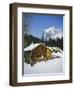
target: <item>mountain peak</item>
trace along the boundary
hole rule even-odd
[[[50,27],[44,30],[44,33],[48,33],[53,34],[55,33],[55,27],[51,26],[53,27]]]
[[[55,39],[55,40],[59,38],[60,40],[63,36],[63,34],[62,29],[58,28],[56,28],[52,26],[53,27],[50,27],[44,30],[44,39],[47,40],[51,39]]]

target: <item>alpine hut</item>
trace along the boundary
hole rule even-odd
[[[35,62],[42,60],[47,60],[51,58],[52,56],[52,49],[47,47],[47,46],[41,43],[37,43],[33,44],[33,43],[28,46],[29,47],[24,48],[25,60],[29,61],[30,62],[37,61]]]

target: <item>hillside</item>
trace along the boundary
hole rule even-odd
[[[46,46],[57,47],[58,47],[63,50],[63,36],[62,38],[58,38],[57,36],[57,40],[55,39],[56,40],[53,39],[45,40],[41,38],[41,39],[32,35],[26,35],[25,33],[24,38],[24,48],[28,46],[33,42],[34,43],[45,43]]]
[[[24,38],[24,47],[25,47],[29,46],[32,42],[35,43],[41,43],[43,41],[37,37],[35,37],[32,35],[26,35],[25,33]]]

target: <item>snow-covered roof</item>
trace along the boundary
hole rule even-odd
[[[42,44],[40,43],[34,43],[36,44],[32,43],[27,47],[23,49],[25,50],[23,51],[31,51],[40,45]],[[44,47],[49,48],[52,52],[54,48],[54,50],[57,50],[61,52],[63,51],[58,47],[50,47],[46,46]]]
[[[28,47],[24,48],[24,51],[31,51],[40,45],[42,45],[44,44],[38,43],[33,44],[35,43],[31,43]],[[53,49],[51,47],[45,46],[45,47],[50,49],[52,52]]]
[[[35,48],[40,45],[39,43],[33,44],[32,42],[29,46],[24,49],[24,51],[31,51]]]

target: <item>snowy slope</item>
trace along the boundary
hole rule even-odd
[[[63,57],[62,59],[63,55],[62,57],[63,53],[57,52],[59,53],[53,53],[53,57],[55,54],[55,56],[59,56],[46,61],[42,61],[38,62],[32,66],[31,65],[24,62],[24,76],[29,76],[31,74],[35,75],[38,74],[39,74],[39,75],[48,73],[54,75],[54,74],[63,73]],[[59,59],[59,57],[60,57],[60,58]]]

